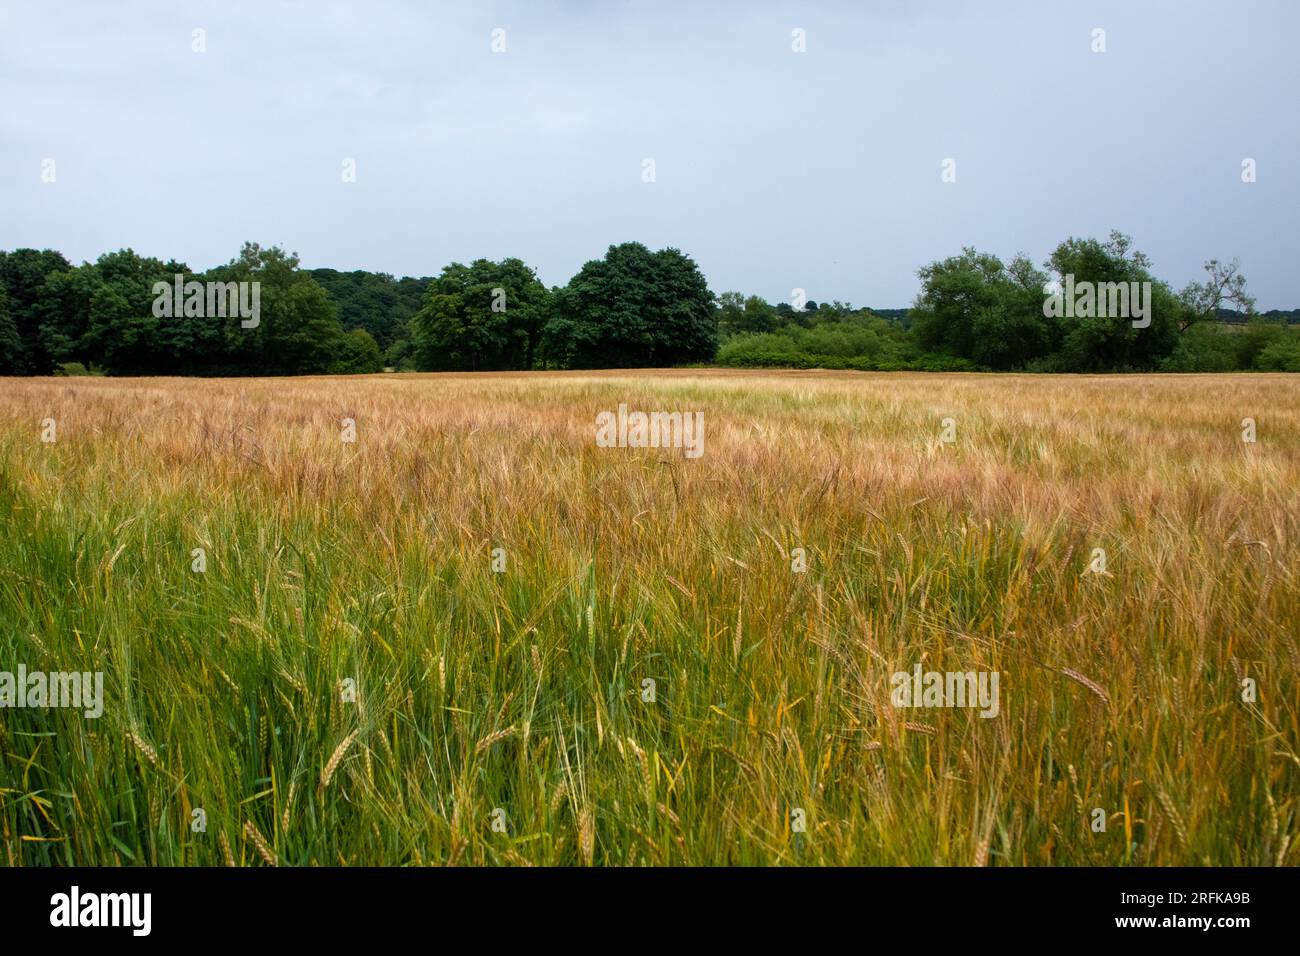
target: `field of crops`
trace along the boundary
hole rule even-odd
[[[102,715],[6,697],[0,713],[0,835],[6,865],[654,864],[1296,865],[1300,804],[1300,378],[1285,375],[1027,376],[685,371],[228,379],[0,379],[0,671],[103,673]],[[698,458],[679,448],[601,447],[594,423],[617,409],[703,414]],[[921,671],[997,675],[998,708],[899,706],[892,676]]]

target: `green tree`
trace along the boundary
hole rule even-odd
[[[1128,315],[1078,315],[1063,315],[1057,319],[1062,364],[1065,370],[1088,371],[1152,369],[1173,352],[1177,344],[1179,331],[1188,323],[1187,308],[1167,284],[1152,277],[1148,257],[1134,249],[1130,237],[1113,231],[1108,241],[1071,238],[1060,244],[1046,263],[1058,282],[1064,285],[1068,276],[1075,285],[1086,280],[1096,287],[1111,283],[1150,283],[1149,326],[1135,328],[1132,302]]]
[[[79,267],[76,284],[88,297],[88,309],[81,337],[72,355],[88,364],[93,360],[112,374],[174,374],[177,370],[176,326],[185,320],[155,315],[156,286],[163,283],[171,290],[176,273],[185,273],[184,265],[138,256],[131,248],[103,255],[94,264]]]
[[[744,316],[745,298],[742,293],[734,291],[720,293],[717,299],[718,310],[717,317],[717,322],[720,335],[724,337],[744,332],[745,320]]]
[[[746,297],[737,292],[725,292],[718,297],[718,331],[721,336],[740,334],[761,334],[775,331],[781,325],[778,311],[760,296],[754,295]]]
[[[368,374],[382,371],[383,365],[382,355],[377,342],[369,332],[361,328],[357,328],[340,336],[337,353],[329,369],[331,374]]]
[[[665,366],[713,359],[719,343],[715,299],[695,262],[673,247],[653,252],[641,243],[632,242],[609,247],[604,259],[589,261],[556,297],[555,310],[543,334],[542,353],[547,364],[580,368]]]
[[[170,291],[174,274],[185,271],[184,265],[140,256],[126,248],[66,271],[49,273],[34,308],[41,327],[41,340],[50,356],[59,363],[75,362],[101,366],[112,374],[173,374],[191,371],[184,363],[179,363],[172,337],[175,333],[173,320],[154,315],[154,285],[162,282]]]
[[[102,349],[86,336],[90,320],[92,297],[101,284],[93,266],[88,263],[62,271],[53,271],[47,275],[33,305],[31,312],[39,329],[39,340],[44,351],[54,363],[80,362],[89,365],[92,360],[102,365]]]
[[[327,371],[338,353],[343,332],[338,316],[338,308],[323,288],[306,273],[300,270],[298,257],[277,247],[263,248],[255,243],[246,243],[237,258],[226,265],[210,271],[204,278],[209,281],[259,282],[260,315],[256,326],[248,328],[238,314],[223,320],[228,356],[227,374],[279,375],[319,374]]]
[[[205,285],[203,315],[186,314],[186,308],[172,308],[172,316],[160,318],[158,325],[158,352],[168,364],[168,374],[227,374],[237,370],[231,369],[226,329],[228,318],[212,314],[208,306],[205,275],[192,273],[185,264],[172,261],[163,265],[160,280],[174,286],[175,275],[182,275],[184,283],[199,282]],[[227,300],[227,312],[231,305]]]
[[[52,273],[67,271],[72,265],[60,254],[52,250],[19,249],[8,253],[0,252],[0,282],[7,294],[9,315],[21,342],[21,350],[9,359],[18,374],[46,375],[52,373],[54,361],[43,341],[38,303],[47,277]]]
[[[918,345],[923,351],[967,359],[981,366],[1003,370],[1023,367],[1043,356],[1051,349],[1051,328],[1043,313],[1043,286],[1047,276],[1035,269],[1025,256],[1017,256],[1009,266],[995,256],[966,247],[961,254],[926,266],[917,272],[923,285],[909,317]]]
[[[452,262],[428,285],[423,306],[411,321],[411,343],[417,367],[426,370],[498,370],[531,368],[537,342],[549,311],[551,295],[532,269],[515,257],[496,262],[480,259],[467,266]]]

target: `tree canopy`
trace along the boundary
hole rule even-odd
[[[653,252],[639,242],[610,246],[603,259],[589,261],[555,298],[554,315],[543,332],[542,359],[551,366],[577,368],[662,366],[711,360],[719,345],[714,297],[696,263],[678,250],[669,248]]]
[[[452,262],[428,285],[423,305],[410,324],[413,357],[420,368],[435,370],[495,370],[531,368],[535,348],[550,309],[552,294],[538,279],[534,271],[517,258],[508,258],[498,263],[479,258],[467,266]]]

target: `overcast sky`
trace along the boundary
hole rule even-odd
[[[450,261],[519,256],[553,286],[621,240],[679,247],[698,261],[714,291],[738,290],[786,301],[797,286],[812,298],[889,308],[911,304],[918,266],[971,245],[1008,257],[1022,250],[1038,262],[1064,237],[1126,231],[1176,288],[1200,277],[1204,259],[1238,257],[1262,308],[1298,308],[1300,5],[1292,0],[1125,0],[1114,2],[895,0],[850,3],[546,2],[80,2],[0,0],[0,248],[56,247],[76,263],[122,247],[203,269],[231,259],[245,239],[298,251],[304,265],[430,276]],[[1256,160],[1257,182],[1241,182],[1245,158]],[[192,52],[194,29],[206,30],[206,53]],[[955,159],[956,183],[942,182],[942,163]],[[1095,27],[1105,29],[1105,53],[1093,53]],[[345,159],[355,159],[356,182],[343,182]],[[804,30],[807,52],[793,52],[795,29]],[[491,50],[496,29],[504,30],[505,53]],[[655,182],[643,182],[646,159],[653,159]],[[52,158],[55,182],[41,180]]]

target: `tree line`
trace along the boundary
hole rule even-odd
[[[1075,372],[1300,370],[1300,313],[1257,313],[1237,263],[1207,262],[1205,280],[1178,291],[1152,274],[1150,261],[1121,233],[1105,240],[1068,238],[1039,267],[1022,254],[1009,261],[971,248],[919,269],[920,291],[910,310],[855,308],[844,302],[772,302],[734,291],[715,296],[695,262],[676,248],[653,251],[636,241],[610,246],[603,258],[587,262],[564,287],[549,287],[520,259],[448,264],[436,277],[412,278],[371,272],[301,269],[297,255],[248,242],[230,262],[197,274],[178,261],[143,257],[128,248],[76,266],[53,250],[0,251],[0,374],[227,375],[357,374],[384,370],[469,371],[651,367],[712,364],[743,367]],[[186,281],[260,284],[260,315],[256,323],[200,309],[157,310],[156,299],[180,274]]]
[[[1300,370],[1300,311],[1258,313],[1236,262],[1207,261],[1204,279],[1178,291],[1152,274],[1150,259],[1133,247],[1130,237],[1114,232],[1105,240],[1071,238],[1059,244],[1040,268],[1023,254],[1009,261],[972,248],[919,269],[920,291],[910,310],[854,309],[846,303],[812,304],[800,311],[727,292],[719,298],[723,340],[715,362],[736,367],[822,367],[873,370],[922,370],[1054,372]],[[1130,290],[1140,291],[1142,312],[1104,308],[1118,292],[1125,301]],[[1087,289],[1087,308],[1060,301],[1065,289]]]

